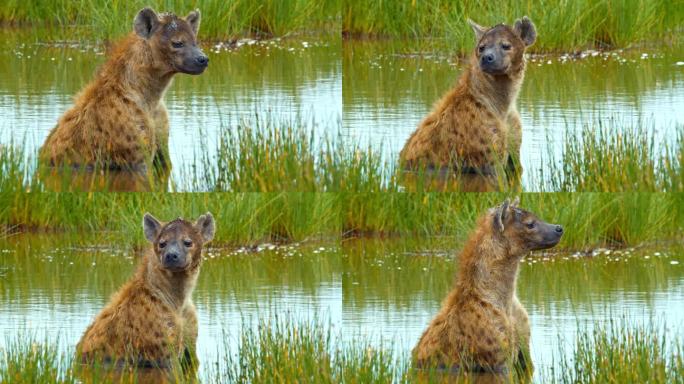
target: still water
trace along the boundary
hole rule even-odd
[[[254,327],[257,320],[288,314],[303,320],[316,318],[330,321],[334,332],[341,332],[345,343],[360,338],[394,349],[398,356],[408,359],[410,351],[451,286],[457,267],[454,259],[461,245],[450,238],[363,240],[286,245],[264,245],[254,249],[209,249],[194,295],[200,321],[198,346],[201,362],[208,363],[225,357],[224,345],[236,349],[238,336],[243,327]],[[517,292],[530,317],[532,333],[532,351],[537,374],[551,368],[561,342],[570,350],[578,327],[587,328],[621,318],[637,324],[665,323],[675,335],[682,335],[684,314],[684,248],[664,246],[645,249],[599,252],[591,258],[570,254],[538,254],[528,257],[521,265]],[[20,333],[58,344],[61,351],[70,352],[93,317],[134,270],[139,253],[115,236],[87,237],[25,234],[0,240],[0,346]]]
[[[240,41],[235,45],[205,43],[203,49],[210,58],[209,68],[200,76],[176,75],[165,97],[170,120],[170,150],[175,180],[182,181],[181,171],[196,163],[194,158],[213,157],[220,128],[233,128],[241,121],[251,122],[257,119],[279,122],[294,122],[305,121],[321,131],[336,134],[339,130],[342,111],[342,82],[341,39],[323,36],[309,38],[277,39],[264,42]],[[3,30],[0,34],[0,143],[24,143],[28,155],[34,155],[57,120],[72,104],[73,96],[92,79],[97,69],[106,60],[104,44],[87,45],[72,43],[44,43],[27,33]]]
[[[597,126],[599,121],[618,135],[623,130],[641,127],[648,133],[653,133],[658,143],[674,138],[676,132],[684,123],[684,48],[674,47],[635,49],[603,53],[587,52],[576,55],[533,56],[529,58],[525,80],[518,99],[518,108],[523,123],[522,163],[524,167],[523,188],[527,190],[538,190],[539,169],[547,169],[550,156],[559,160],[566,137],[580,133],[584,125]],[[396,161],[399,152],[412,132],[438,99],[455,84],[464,67],[464,62],[441,51],[421,48],[422,42],[382,41],[343,41],[343,125],[346,135],[383,151],[385,158]]]

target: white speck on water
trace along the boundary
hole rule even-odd
[[[676,62],[676,65],[679,66],[684,66],[684,61],[680,61]],[[30,56],[29,57],[30,59]]]
[[[644,259],[650,259],[650,256],[646,255],[645,257],[644,255]]]
[[[669,262],[671,263],[669,264],[673,265],[677,265],[680,263],[677,261],[673,260]]]
[[[656,252],[655,251],[654,256],[658,257],[662,254],[660,252]]]
[[[547,64],[552,64],[552,62],[553,61],[549,60],[548,59]]]

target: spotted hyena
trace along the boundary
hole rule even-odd
[[[163,170],[170,168],[168,149],[168,115],[162,99],[175,73],[201,74],[208,66],[208,58],[197,45],[197,34],[200,24],[200,12],[196,9],[183,18],[170,13],[158,14],[150,8],[143,8],[135,17],[134,30],[114,47],[108,59],[90,83],[75,98],[74,106],[62,115],[42,146],[39,156],[42,162],[54,166],[66,165],[80,167],[99,165],[112,169],[128,168],[137,169],[153,163]]]
[[[167,223],[162,223],[148,213],[143,217],[144,236],[153,244],[152,249],[145,254],[134,276],[119,290],[86,330],[77,347],[77,352],[84,363],[100,365],[170,368],[175,360],[195,366],[196,361],[195,348],[198,329],[196,312],[192,299],[192,293],[196,283],[203,257],[202,250],[205,244],[213,238],[215,230],[214,217],[209,213],[201,216],[193,223],[179,218]]]
[[[485,175],[494,173],[497,166],[506,164],[515,169],[519,168],[518,162],[522,136],[520,120],[516,107],[516,99],[523,81],[525,66],[524,51],[537,40],[535,26],[526,16],[515,22],[513,27],[501,24],[488,29],[470,21],[471,27],[475,33],[477,45],[471,56],[469,65],[460,77],[457,85],[443,96],[410,136],[400,154],[400,161],[406,169],[450,169],[466,174],[476,173]]]
[[[423,368],[430,368],[450,372],[488,372],[505,375],[509,368],[515,365],[531,373],[532,362],[528,359],[530,331],[527,314],[516,295],[516,284],[519,260],[530,251],[549,248],[558,244],[564,229],[559,225],[549,224],[539,219],[533,214],[517,207],[517,200],[510,204],[508,200],[501,205],[492,209],[478,221],[476,229],[470,236],[459,258],[459,270],[454,287],[445,299],[439,312],[426,329],[413,351],[414,365]]]

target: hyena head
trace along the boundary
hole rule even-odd
[[[208,65],[209,59],[197,45],[197,35],[200,24],[200,10],[191,11],[185,18],[179,18],[175,15],[170,13],[157,14],[152,8],[143,8],[137,15],[134,22],[134,31],[141,37],[148,41],[157,64],[167,66],[167,70],[174,72],[180,72],[190,74],[201,74]]]
[[[560,240],[563,233],[563,227],[560,225],[547,223],[541,220],[534,214],[525,210],[518,208],[519,200],[517,197],[512,203],[507,200],[499,206],[491,209],[489,213],[491,220],[492,230],[495,236],[502,238],[507,245],[512,255],[519,255],[532,250],[537,250],[550,248],[556,245]]]
[[[536,32],[534,24],[526,16],[516,21],[513,28],[507,25],[500,24],[490,28],[483,27],[470,20],[468,20],[476,36],[477,44],[475,50],[475,54],[479,64],[479,68],[484,72],[494,75],[506,75],[518,72],[524,63],[523,56],[526,48],[534,43],[536,39]]]
[[[159,263],[163,268],[173,272],[178,272],[193,269],[200,264],[203,246],[213,238],[215,230],[214,217],[209,213],[202,215],[193,223],[179,218],[167,223],[162,223],[150,214],[146,213],[143,219],[144,236],[154,245],[155,262]]]

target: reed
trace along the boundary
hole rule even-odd
[[[335,26],[341,7],[341,0],[269,0],[256,2],[245,0],[236,0],[229,3],[218,0],[201,1],[177,0],[171,2],[155,0],[111,1],[83,0],[75,2],[67,0],[33,1],[7,0],[0,9],[0,23],[44,29],[40,34],[47,36],[52,40],[82,38],[89,39],[111,39],[130,32],[133,19],[137,11],[146,6],[150,6],[159,11],[171,11],[183,16],[198,6],[202,13],[201,37],[206,40],[223,40],[241,36],[269,37],[276,36],[284,36],[292,33],[317,31],[340,32]]]

